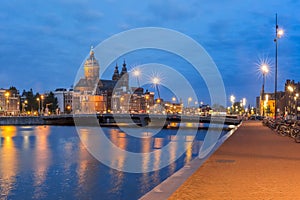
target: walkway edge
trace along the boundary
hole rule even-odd
[[[164,200],[171,196],[191,175],[195,173],[198,168],[220,147],[238,128],[242,123],[241,123],[233,129],[231,130],[219,140],[218,141],[211,152],[204,158],[196,158],[176,172],[154,188],[139,199],[140,200]]]

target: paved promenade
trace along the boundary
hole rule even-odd
[[[209,200],[222,200],[265,199],[300,200],[300,144],[295,143],[293,139],[286,137],[279,136],[268,128],[261,125],[261,122],[251,121],[245,121],[242,125],[194,174],[185,181],[169,199],[172,200],[196,200],[200,199]]]

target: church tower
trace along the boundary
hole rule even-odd
[[[99,79],[99,73],[100,67],[98,61],[95,59],[93,47],[91,47],[90,54],[89,58],[85,61],[84,65],[84,69],[85,79],[89,81],[98,81]]]
[[[119,80],[120,76],[119,77],[119,72],[117,62],[116,64],[113,76],[112,75],[112,80],[116,81]]]
[[[121,81],[121,86],[126,88],[127,91],[129,88],[129,75],[128,75],[126,66],[125,59],[124,60],[124,61],[121,73],[120,74],[120,78],[122,82]]]

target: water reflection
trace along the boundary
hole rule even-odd
[[[14,187],[16,180],[16,176],[18,172],[18,165],[19,167],[18,158],[18,152],[16,148],[15,147],[13,139],[16,135],[16,131],[17,131],[16,127],[12,126],[1,126],[0,128],[0,132],[1,134],[0,141],[2,141],[0,152],[0,197],[9,195],[9,194],[14,188]]]
[[[152,137],[137,138],[129,135],[118,129],[114,128],[104,128],[105,136],[114,144],[121,149],[133,152],[145,153],[140,163],[133,163],[138,165],[145,171],[149,171],[149,169],[158,168],[163,160],[168,160],[171,164],[164,168],[156,171],[145,173],[128,173],[109,168],[98,161],[89,153],[83,144],[92,144],[97,146],[101,146],[101,140],[98,144],[94,142],[97,133],[92,128],[86,127],[82,128],[79,133],[80,139],[74,127],[44,126],[21,127],[5,126],[1,126],[0,132],[0,199],[21,199],[25,197],[37,199],[137,199],[164,180],[186,163],[190,162],[197,154],[205,133],[200,131],[196,139],[187,133],[181,137],[176,137],[176,130],[162,130],[162,132]],[[105,153],[109,154],[111,164],[122,168],[131,161],[125,156],[118,156],[110,149],[106,149]],[[178,149],[184,147],[188,150],[177,160],[175,160],[179,153]],[[161,148],[170,143],[174,143],[168,147],[168,154],[162,154]],[[153,134],[150,129],[140,134]],[[153,152],[154,156],[150,158],[148,152]],[[80,143],[82,139],[85,143]]]
[[[35,187],[34,198],[36,199],[40,199],[45,197],[46,196],[46,192],[44,191],[42,186],[46,179],[47,172],[50,162],[51,164],[52,156],[51,151],[49,151],[48,138],[50,131],[50,126],[36,126],[34,132],[36,136],[35,145],[34,160],[33,164],[34,176],[34,189]]]

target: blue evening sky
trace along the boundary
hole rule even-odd
[[[279,42],[278,89],[283,91],[283,86],[286,79],[293,79],[299,82],[300,66],[300,11],[300,1],[292,0],[265,0],[261,1],[245,0],[208,1],[198,0],[191,0],[187,1],[173,0],[118,1],[114,0],[51,0],[47,1],[31,0],[0,0],[0,88],[15,86],[20,90],[33,88],[34,91],[43,92],[60,87],[68,88],[73,84],[77,71],[88,53],[91,45],[96,46],[102,41],[117,33],[134,28],[145,27],[160,27],[172,29],[183,33],[194,39],[205,48],[215,62],[223,78],[228,98],[232,93],[238,100],[245,97],[252,106],[260,91],[262,83],[262,78],[258,70],[258,64],[261,59],[269,60],[271,67],[271,73],[267,76],[266,91],[274,92],[274,65],[275,45],[273,41],[275,34],[275,13],[278,13],[278,23],[285,31],[285,35]],[[148,57],[132,54],[127,60],[128,65],[142,64],[154,61]],[[207,94],[203,93],[203,101],[207,101]],[[119,66],[124,58],[119,58]],[[189,71],[184,72],[189,76]],[[173,65],[171,60],[168,64]],[[108,75],[107,79],[112,78]]]

